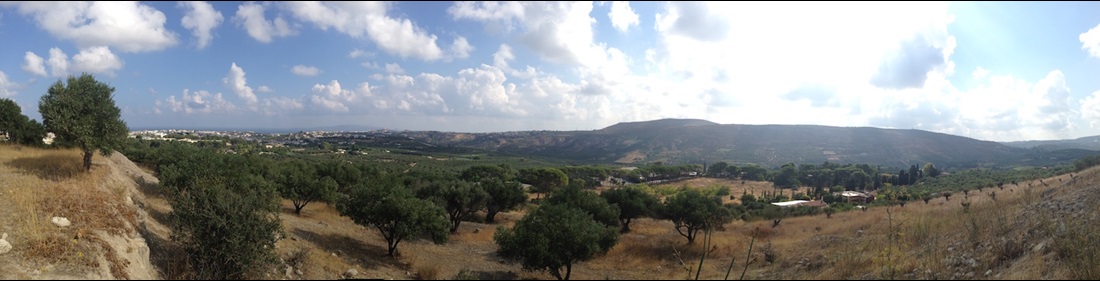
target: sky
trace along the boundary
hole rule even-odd
[[[89,73],[115,88],[113,98],[129,128],[289,129],[355,126],[390,129],[483,132],[531,130],[593,130],[624,122],[672,118],[704,119],[723,124],[803,124],[924,130],[995,141],[1066,139],[1100,134],[1100,2],[611,2],[0,2],[0,97],[17,101],[25,115],[41,121],[36,105],[49,86],[74,74]]]

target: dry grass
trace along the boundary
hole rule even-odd
[[[413,261],[409,262],[416,275],[416,278],[420,280],[434,280],[439,279],[441,272],[440,266],[437,262],[433,260],[429,257],[416,257],[411,259]]]
[[[128,277],[122,268],[126,265],[104,241],[90,234],[94,230],[103,230],[115,235],[131,233],[132,226],[137,225],[137,215],[134,210],[123,205],[125,201],[119,192],[112,192],[100,187],[109,170],[94,166],[90,174],[83,172],[81,153],[77,150],[49,150],[0,145],[0,174],[4,174],[7,191],[13,207],[10,214],[14,219],[12,242],[18,245],[27,245],[17,250],[25,258],[41,264],[53,264],[79,271],[100,267],[96,258],[105,252],[111,274],[118,278]],[[62,229],[49,222],[54,216],[67,218],[73,223]],[[98,155],[94,159],[103,161]]]

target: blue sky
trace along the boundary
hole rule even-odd
[[[1100,2],[742,3],[616,2],[63,2],[3,2],[0,11],[0,97],[14,99],[28,116],[40,120],[36,103],[51,83],[86,71],[116,88],[114,98],[130,128],[245,128],[264,129],[357,126],[399,129],[480,132],[527,130],[590,130],[621,122],[671,118],[699,118],[727,124],[807,124],[919,129],[997,141],[1076,138],[1100,133]]]

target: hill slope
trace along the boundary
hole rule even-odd
[[[946,168],[966,168],[996,164],[1005,166],[1020,165],[1040,166],[1061,162],[1067,162],[1091,152],[1082,150],[1059,151],[1030,149],[1007,146],[999,143],[919,130],[903,130],[862,127],[839,127],[808,125],[754,125],[718,124],[704,120],[682,119],[663,119],[654,121],[621,123],[600,130],[586,131],[534,131],[474,134],[434,132],[412,132],[405,134],[414,139],[432,144],[481,149],[513,154],[551,157],[584,163],[605,163],[660,162],[681,164],[725,161],[735,163],[755,163],[768,166],[776,166],[788,163],[806,163],[817,164],[825,161],[845,163],[863,163],[888,167],[907,167],[931,162]]]

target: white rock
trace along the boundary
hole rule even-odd
[[[60,227],[66,227],[72,224],[70,222],[67,218],[61,217],[53,217],[51,220],[52,223]]]
[[[126,199],[126,203],[129,205],[134,205],[134,201],[133,200],[130,196],[127,196]]]
[[[348,269],[344,274],[345,278],[349,278],[354,277],[358,274],[358,271],[355,269]]]
[[[11,251],[12,250],[12,246],[7,240],[6,242],[7,234],[8,233],[3,233],[0,237],[0,255],[5,254]]]

